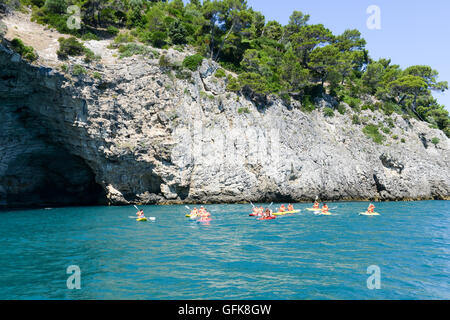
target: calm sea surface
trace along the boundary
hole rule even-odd
[[[366,210],[368,203],[328,203],[334,216],[317,216],[304,209],[312,205],[301,204],[295,206],[303,212],[269,221],[259,221],[249,216],[251,205],[218,205],[208,206],[213,219],[209,224],[202,224],[184,217],[188,210],[183,206],[143,206],[147,216],[156,217],[156,222],[137,222],[129,217],[135,215],[134,207],[91,207],[0,212],[0,299],[450,299],[450,201],[425,201],[419,202],[377,203],[378,217],[357,216],[359,212]],[[68,277],[67,266],[78,265],[81,271],[81,290],[68,290],[66,283]],[[381,290],[369,290],[367,286],[367,267],[377,265],[381,271]]]

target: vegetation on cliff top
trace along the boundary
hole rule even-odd
[[[24,45],[24,44],[21,39],[15,38],[11,41],[11,45],[12,49],[21,55],[21,57],[31,62],[37,59],[37,55],[32,47]]]
[[[441,129],[450,137],[450,123],[448,111],[432,97],[431,91],[444,91],[448,89],[448,82],[438,82],[438,72],[425,65],[412,66],[403,70],[388,59],[373,60],[365,47],[366,43],[358,30],[347,30],[336,36],[322,24],[309,23],[310,16],[298,11],[293,12],[287,25],[282,25],[276,21],[266,21],[263,15],[249,7],[245,0],[193,0],[186,4],[181,0],[164,1],[120,0],[21,0],[22,4],[33,6],[33,18],[38,22],[48,24],[62,32],[81,37],[110,37],[117,34],[119,28],[130,28],[129,37],[156,47],[165,48],[171,46],[190,45],[196,48],[199,55],[219,62],[223,67],[238,74],[238,78],[228,77],[228,89],[258,96],[276,94],[289,102],[291,98],[301,100],[305,111],[309,111],[314,108],[312,101],[323,93],[332,94],[338,101],[348,103],[355,112],[359,112],[362,107],[373,111],[377,109],[389,115],[395,112],[429,122],[431,126]],[[69,30],[66,22],[70,15],[66,12],[69,5],[78,5],[82,11],[81,30]],[[376,97],[378,102],[372,105],[361,106],[361,100],[368,95]],[[193,69],[201,58],[196,57],[187,62],[186,67]],[[329,117],[332,110],[326,110]]]

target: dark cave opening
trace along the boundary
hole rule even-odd
[[[37,207],[66,206],[75,205],[79,206],[104,204],[105,195],[104,189],[100,185],[95,182],[95,175],[83,159],[73,155],[64,150],[49,148],[52,152],[23,154],[8,166],[8,174],[0,179],[0,184],[3,185],[6,191],[6,207]]]

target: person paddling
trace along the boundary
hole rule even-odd
[[[136,214],[138,217],[138,219],[141,219],[145,218],[144,212],[143,210],[139,210]]]
[[[286,210],[286,208],[284,204],[283,203],[279,209],[279,212],[285,212]]]
[[[206,209],[202,206],[200,209],[200,213],[199,211],[201,217],[208,217],[210,216],[210,212],[209,214]]]
[[[289,204],[288,207],[288,209],[287,209],[289,212],[294,211],[294,206],[291,204]]]
[[[313,209],[320,209],[320,204],[316,199],[315,202],[313,206]]]
[[[197,217],[199,214],[199,212],[197,208],[195,207],[191,212],[191,217]]]
[[[263,212],[263,217],[270,217],[274,216],[271,214],[273,213],[272,210],[271,210],[268,208],[267,207],[264,213]]]
[[[321,210],[322,214],[326,214],[330,211],[328,211],[329,209],[326,203],[324,203]]]
[[[374,212],[375,206],[371,203],[368,208],[367,211],[369,213],[373,214]]]

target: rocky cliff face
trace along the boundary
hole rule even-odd
[[[391,116],[395,126],[383,145],[376,144],[362,133],[363,125],[352,125],[349,108],[347,114],[326,118],[320,108],[310,113],[302,113],[296,103],[287,106],[273,96],[260,101],[225,91],[226,78],[215,78],[216,64],[205,59],[197,72],[175,72],[172,67],[160,67],[157,56],[117,58],[114,50],[107,49],[107,41],[92,41],[85,44],[103,57],[102,62],[86,65],[86,75],[72,76],[56,71],[56,67],[30,65],[4,46],[0,46],[0,207],[18,206],[107,203],[111,204],[152,203],[271,201],[311,201],[316,195],[325,200],[359,200],[446,199],[450,198],[450,141],[441,131],[429,128],[428,124],[412,120],[408,121],[395,114]],[[170,65],[180,65],[186,53],[166,49],[158,53],[167,57]],[[386,119],[384,114],[367,110],[362,112],[368,123],[377,123]],[[328,96],[316,102],[321,107],[334,103]],[[69,69],[83,62],[78,58],[68,62]],[[436,146],[430,142],[434,136],[441,140]]]

